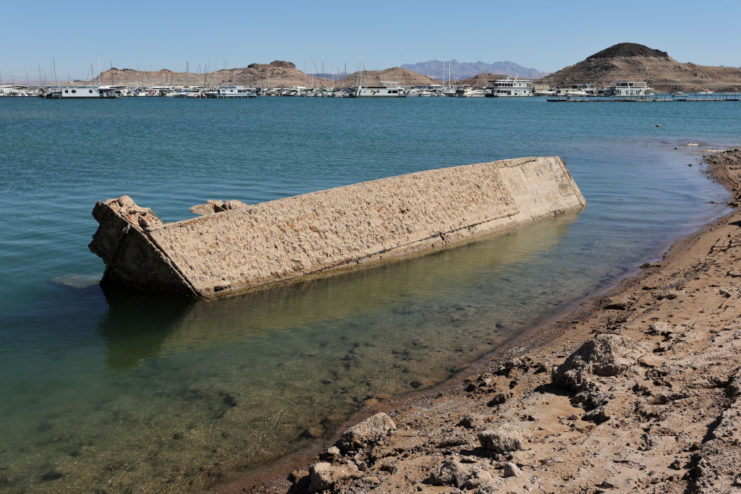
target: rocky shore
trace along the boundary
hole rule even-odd
[[[710,173],[732,191],[731,213],[674,245],[660,262],[644,264],[641,273],[624,281],[607,295],[595,299],[560,320],[543,326],[520,340],[503,355],[439,389],[397,402],[371,400],[361,421],[343,432],[334,446],[320,454],[309,467],[296,469],[288,478],[231,487],[218,492],[528,492],[589,493],[606,492],[707,493],[741,492],[741,285],[741,150],[736,149],[706,157]]]

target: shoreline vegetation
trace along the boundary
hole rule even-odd
[[[305,451],[211,490],[220,494],[243,492],[479,492],[596,492],[727,493],[741,488],[741,366],[737,357],[741,349],[741,208],[741,149],[732,149],[705,157],[709,174],[731,191],[730,213],[675,243],[658,262],[646,262],[639,273],[623,281],[607,294],[598,294],[534,329],[437,388],[400,397],[381,396],[370,399],[336,438],[336,444],[323,451]]]

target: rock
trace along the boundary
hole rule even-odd
[[[326,490],[332,488],[337,481],[349,478],[354,478],[360,476],[360,472],[354,464],[350,463],[342,465],[335,465],[325,462],[318,462],[310,467],[310,479],[308,492],[316,492]]]
[[[651,324],[646,332],[647,334],[654,335],[661,335],[665,333],[672,333],[672,326],[665,322],[661,321],[658,321]]]
[[[504,403],[510,395],[510,393],[497,393],[497,394],[493,396],[491,400],[487,402],[487,406],[492,407],[497,406]]]
[[[503,478],[499,477],[488,481],[481,485],[475,492],[475,494],[496,494],[507,491],[503,491],[506,482]]]
[[[340,450],[344,452],[352,451],[382,442],[390,432],[396,429],[396,426],[392,419],[385,413],[381,412],[374,415],[345,431],[341,436],[337,444]]]
[[[465,428],[474,429],[481,427],[484,423],[484,419],[481,415],[477,414],[467,414],[460,420],[459,424]]]
[[[292,471],[288,476],[288,480],[295,484],[302,480],[302,479],[307,478],[310,474],[309,470],[305,469],[306,468],[302,468]]]
[[[484,450],[496,453],[504,453],[522,449],[523,445],[523,438],[520,430],[510,425],[504,425],[494,429],[488,429],[479,433],[478,436],[481,446]]]
[[[735,375],[730,378],[727,388],[727,393],[729,397],[734,398],[741,396],[741,369],[736,371]]]
[[[585,421],[589,421],[593,422],[598,425],[603,423],[609,420],[609,416],[605,412],[604,407],[601,406],[591,410],[586,413],[581,419]]]
[[[578,392],[573,398],[573,402],[582,404],[583,408],[587,411],[606,405],[609,401],[610,395],[603,393],[599,385],[593,382],[585,382],[579,387]]]
[[[437,471],[432,473],[428,479],[431,484],[436,486],[451,485],[457,485],[457,478],[462,465],[457,461],[453,460],[449,460],[444,462]]]
[[[325,452],[320,455],[320,459],[324,461],[332,462],[333,463],[337,461],[341,458],[341,453],[338,447],[332,446]]]
[[[54,470],[50,470],[42,475],[41,478],[42,481],[51,481],[56,480],[63,477],[63,475],[61,472]]]
[[[431,484],[441,486],[446,485],[455,486],[460,488],[473,489],[489,481],[493,478],[490,473],[479,465],[469,465],[463,464],[456,460],[448,460],[443,463],[438,471],[432,474],[428,480]]]
[[[307,428],[303,430],[299,436],[301,438],[306,438],[313,439],[322,437],[324,433],[324,428],[319,425],[315,425]]]
[[[633,365],[647,352],[642,346],[630,339],[614,334],[600,334],[588,340],[578,349],[562,364],[553,371],[552,378],[555,384],[566,386],[574,390],[578,389],[586,380],[589,373],[600,376],[617,376]]]
[[[504,472],[503,470],[504,477],[520,477],[522,473],[521,469],[517,465],[512,462],[506,462],[504,466]]]
[[[292,69],[296,68],[295,64],[289,61],[277,60],[275,60],[270,63],[271,66],[276,67]]]
[[[468,474],[465,478],[463,484],[459,484],[459,487],[467,489],[471,489],[476,488],[488,482],[493,478],[491,474],[485,469],[478,466],[474,466],[469,470]]]
[[[446,448],[464,445],[469,443],[469,438],[461,431],[457,431],[443,430],[441,434],[442,438],[436,444],[438,448]]]
[[[498,362],[492,369],[492,372],[497,376],[504,376],[509,377],[513,370],[517,369],[522,367],[522,361],[518,358],[514,358]],[[527,365],[523,368],[527,369]]]

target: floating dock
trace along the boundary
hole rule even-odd
[[[555,96],[546,98],[547,102],[593,103],[602,102],[612,103],[619,102],[716,102],[741,101],[741,95],[736,93],[724,94],[690,94],[681,96],[673,95],[626,96],[616,97],[590,96]]]
[[[203,216],[172,223],[163,223],[152,210],[138,206],[127,196],[96,203],[93,215],[100,225],[89,247],[107,263],[101,287],[173,294],[184,297],[215,298],[360,268],[453,247],[502,230],[585,207],[586,202],[563,161],[557,157],[531,157],[432,170],[387,178],[251,205],[236,201],[213,201],[193,207],[191,211]]]

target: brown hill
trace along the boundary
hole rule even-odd
[[[607,84],[620,80],[646,81],[657,91],[741,91],[741,68],[705,66],[688,63],[681,63],[673,59],[665,52],[642,45],[630,43],[621,43],[608,48],[588,57],[583,61],[542,78],[542,82],[555,86],[567,86],[586,83]]]
[[[361,84],[368,86],[373,86],[384,85],[392,83],[404,86],[426,86],[430,85],[441,84],[440,81],[413,71],[399,67],[394,67],[379,71],[359,71],[349,75],[337,83],[341,87],[356,87]]]
[[[193,85],[210,87],[231,84],[253,87],[264,87],[323,86],[332,85],[325,79],[313,78],[302,71],[298,70],[292,62],[275,60],[269,64],[253,63],[246,67],[225,69],[203,73],[174,72],[168,69],[162,69],[158,71],[141,71],[130,69],[124,69],[112,68],[101,73],[100,79],[101,84],[111,84],[137,86],[169,85],[167,86]]]
[[[489,82],[498,79],[505,79],[509,76],[501,74],[486,73],[482,73],[469,78],[453,81],[451,83],[452,85],[465,86],[471,86],[477,88],[481,88],[492,85]]]

